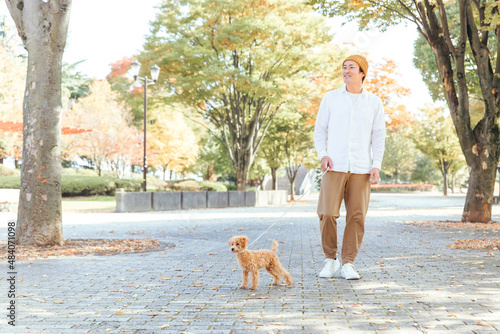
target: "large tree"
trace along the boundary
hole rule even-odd
[[[412,130],[409,136],[413,141],[418,149],[432,161],[441,173],[443,180],[443,195],[447,196],[449,183],[448,177],[452,174],[456,174],[463,165],[463,159],[457,137],[453,132],[453,126],[450,117],[446,117],[442,108],[436,107],[428,107],[415,122]]]
[[[238,190],[245,190],[249,170],[259,146],[271,121],[283,104],[290,100],[306,96],[313,82],[307,79],[311,73],[320,72],[331,65],[336,52],[332,49],[331,38],[323,18],[312,11],[303,0],[282,0],[268,1],[246,0],[163,0],[159,6],[159,13],[151,25],[151,33],[138,60],[149,66],[157,63],[170,78],[160,82],[166,93],[176,94],[181,101],[195,108],[203,117],[217,128],[216,134],[228,153],[235,170]]]
[[[66,41],[72,0],[25,1],[21,0],[6,0],[6,4],[15,23],[20,37],[28,53],[26,86],[23,107],[23,158],[17,226],[16,243],[23,244],[50,245],[63,243],[62,229],[61,182],[61,66]]]
[[[398,24],[403,21],[413,23],[432,50],[438,67],[439,75],[460,145],[470,170],[469,185],[461,221],[484,222],[491,222],[494,184],[497,165],[500,157],[500,133],[499,128],[500,106],[500,58],[490,51],[500,49],[500,25],[499,2],[491,0],[461,0],[455,1],[433,0],[398,0],[376,1],[372,0],[346,1],[312,0],[315,5],[329,15],[341,15],[360,22],[362,29],[371,23],[383,29],[388,26]],[[476,91],[469,86],[466,56],[468,46],[471,50],[473,69],[478,78],[485,114],[475,126],[471,125],[470,102],[470,92]]]

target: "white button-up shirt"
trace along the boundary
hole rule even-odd
[[[327,155],[332,159],[334,171],[343,172],[349,172],[357,174],[369,174],[372,167],[380,169],[382,162],[385,145],[385,119],[382,101],[379,97],[363,89],[361,94],[348,93],[345,86],[338,89],[327,92],[322,99],[315,125],[314,140],[316,149],[320,159]],[[358,95],[357,99],[351,95]]]

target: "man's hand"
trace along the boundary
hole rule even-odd
[[[333,168],[333,163],[331,159],[327,156],[324,156],[321,160],[321,167],[323,171],[330,170]]]
[[[370,181],[372,185],[377,185],[380,179],[379,173],[380,171],[379,169],[374,167],[374,168],[371,169],[370,174]]]

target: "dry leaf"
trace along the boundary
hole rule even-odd
[[[114,314],[117,315],[125,315],[127,314],[122,311],[118,311]]]
[[[245,313],[240,313],[242,314],[238,314],[237,316],[241,316],[241,317],[245,316]]]
[[[448,317],[453,317],[457,318],[457,315],[453,314],[449,314],[451,315],[448,315]]]
[[[56,304],[64,304],[64,301],[60,300],[54,300],[53,303]]]
[[[169,328],[169,325],[168,324],[164,324],[166,325],[158,326],[158,328],[163,330],[164,329]]]
[[[481,326],[493,326],[493,323],[484,323],[480,321],[475,321],[475,324]]]

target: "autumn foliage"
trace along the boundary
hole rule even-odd
[[[92,132],[85,133],[78,136],[67,136],[63,138],[65,150],[71,154],[76,154],[90,158],[98,171],[100,176],[105,164],[111,167],[119,177],[123,175],[124,168],[129,164],[139,163],[142,151],[140,146],[141,138],[140,133],[135,126],[131,125],[131,116],[129,111],[118,99],[118,93],[111,90],[110,84],[106,81],[95,81],[90,87],[90,95],[79,100],[64,116],[63,123],[75,127],[92,130]]]

